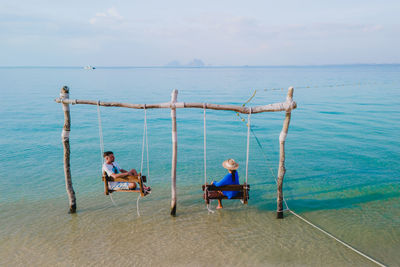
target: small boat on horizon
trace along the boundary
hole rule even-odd
[[[89,70],[97,69],[95,67],[88,65],[84,67],[84,69]]]

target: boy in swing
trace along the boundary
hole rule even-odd
[[[136,170],[132,168],[129,172],[121,168],[120,167],[115,161],[115,157],[112,151],[106,151],[108,152],[104,152],[104,157],[103,172],[105,172],[109,177],[116,178],[121,178],[129,176],[136,176],[138,175]],[[109,181],[108,186],[110,190],[132,190],[136,188],[137,186],[135,182],[117,182]],[[143,185],[144,190],[147,191],[151,191],[150,187]]]

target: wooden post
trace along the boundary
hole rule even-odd
[[[177,101],[177,97],[178,91],[174,89],[171,95],[171,108],[172,130],[172,156],[171,177],[171,215],[174,216],[176,215],[177,196],[176,195],[176,177],[177,155],[177,134],[176,113],[176,109],[175,104]]]
[[[62,141],[64,149],[64,169],[66,189],[68,195],[69,201],[69,213],[76,213],[76,202],[75,193],[72,184],[71,174],[70,167],[70,146],[69,142],[70,126],[71,121],[70,116],[69,104],[63,104],[64,118],[64,124],[62,134]],[[60,98],[63,99],[69,99],[69,89],[66,85],[61,89]]]
[[[280,156],[278,173],[277,184],[277,218],[282,220],[283,216],[283,193],[282,189],[284,176],[286,171],[285,166],[285,142],[288,131],[290,121],[291,117],[291,108],[286,109],[286,114],[282,129],[279,137],[280,149]],[[293,92],[294,91],[293,87],[290,87],[287,96],[286,103],[293,103]],[[296,108],[296,104],[294,104],[294,108]]]
[[[70,212],[76,212],[75,194],[72,185],[71,179],[69,157],[69,141],[70,121],[69,104],[76,104],[97,105],[109,107],[120,107],[136,109],[171,108],[172,128],[172,142],[173,146],[172,151],[171,184],[171,215],[176,215],[177,196],[176,187],[177,146],[177,135],[176,112],[177,108],[203,108],[218,110],[230,110],[246,114],[250,113],[250,109],[247,107],[232,105],[220,105],[207,103],[206,107],[203,103],[193,103],[177,102],[178,90],[173,90],[170,102],[154,104],[137,104],[114,102],[102,102],[91,100],[74,100],[68,99],[68,87],[64,87],[61,92],[61,97],[54,100],[58,103],[62,103],[65,114],[65,121],[63,133],[64,155],[64,162],[66,185],[70,201]],[[284,147],[291,117],[291,111],[297,108],[297,104],[293,99],[293,93],[294,89],[290,86],[287,97],[285,102],[269,104],[262,106],[256,106],[251,108],[251,113],[272,112],[285,111],[286,115],[281,133],[279,138],[280,146],[280,157],[277,181],[277,218],[283,218],[283,199],[282,186],[285,173],[285,151]]]

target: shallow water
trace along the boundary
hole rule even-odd
[[[53,101],[63,84],[70,86],[72,98],[139,103],[168,102],[173,88],[179,89],[178,101],[243,104],[257,90],[252,106],[284,101],[288,86],[295,86],[294,98],[299,108],[294,110],[286,144],[286,172],[284,190],[289,207],[331,233],[385,264],[396,266],[400,264],[400,209],[399,126],[400,66],[342,66],[319,67],[251,68],[101,68],[91,71],[75,68],[0,68],[0,76],[3,105],[0,105],[0,153],[7,161],[0,163],[0,265],[98,265],[102,264],[171,265],[192,265],[199,266],[229,264],[258,266],[325,265],[369,266],[373,264],[289,214],[282,220],[275,220],[276,192],[274,177],[277,172],[279,147],[278,138],[284,117],[283,113],[254,114],[251,119],[254,131],[261,143],[265,156],[253,136],[251,140],[249,171],[251,197],[248,207],[234,201],[224,203],[225,209],[209,215],[201,199],[201,185],[203,181],[203,124],[202,110],[178,108],[178,217],[172,218],[168,215],[170,199],[171,124],[169,110],[148,110],[150,152],[150,182],[154,193],[140,201],[141,218],[136,215],[136,194],[114,194],[117,207],[104,195],[100,174],[100,154],[96,106],[71,106],[72,125],[71,136],[71,170],[78,203],[78,214],[66,215],[67,200],[63,175],[61,133],[63,118],[61,106]],[[230,156],[240,163],[239,176],[243,180],[245,176],[246,127],[233,112],[207,111],[207,173],[210,181],[223,176],[222,161]],[[114,108],[101,108],[105,150],[114,150],[121,167],[140,167],[143,124],[143,111]]]

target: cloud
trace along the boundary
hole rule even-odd
[[[93,25],[99,23],[106,22],[114,22],[123,20],[124,18],[125,17],[121,16],[115,7],[112,7],[108,9],[107,8],[106,12],[100,12],[95,14],[95,17],[91,18],[89,21],[89,23]]]
[[[370,26],[366,26],[363,28],[363,32],[375,32],[383,30],[383,26],[381,25],[368,25]]]

